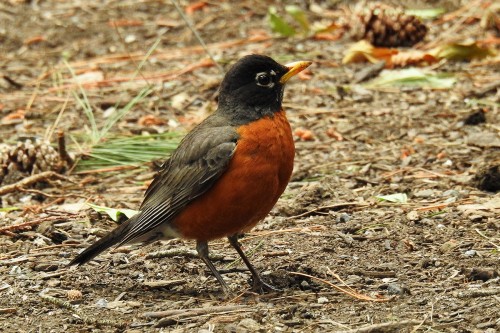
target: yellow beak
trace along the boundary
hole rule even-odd
[[[281,77],[280,82],[281,84],[285,84],[289,79],[305,69],[305,68],[309,67],[312,63],[311,61],[296,61],[298,62],[293,62],[285,65],[289,70]]]

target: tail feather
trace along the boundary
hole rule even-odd
[[[88,262],[101,253],[111,247],[121,242],[127,233],[137,216],[135,216],[130,219],[126,221],[90,246],[76,256],[69,264],[69,266],[76,265],[82,265]]]

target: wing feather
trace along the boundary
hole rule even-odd
[[[235,151],[239,135],[232,126],[219,126],[211,127],[209,121],[202,123],[207,125],[197,127],[184,138],[176,151],[169,160],[165,162],[162,169],[158,173],[146,192],[144,200],[141,206],[141,211],[133,221],[133,224],[122,237],[118,246],[131,242],[153,230],[164,223],[168,223],[189,203],[206,192],[225,171]]]

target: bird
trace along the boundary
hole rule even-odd
[[[285,85],[291,78],[311,65],[311,61],[298,61],[283,65],[265,55],[251,54],[241,58],[229,69],[220,84],[217,109],[189,132],[181,141],[176,149],[162,165],[147,189],[138,213],[105,235],[76,256],[68,265],[83,265],[110,247],[134,243],[149,243],[153,241],[178,238],[195,240],[197,253],[218,281],[225,292],[229,292],[228,286],[209,258],[208,241],[226,237],[246,265],[252,276],[252,291],[260,293],[278,290],[263,280],[244,252],[238,240],[241,235],[251,229],[271,211],[288,184],[293,170],[295,149],[292,131],[282,104]]]

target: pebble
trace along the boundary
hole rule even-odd
[[[414,211],[410,211],[407,215],[408,220],[411,221],[417,221],[419,219],[419,215],[417,211],[413,210]]]
[[[346,213],[342,213],[339,217],[338,215],[336,222],[339,223],[345,223],[351,220],[351,215],[350,215]]]
[[[10,275],[20,275],[22,274],[22,270],[20,266],[14,265],[16,266],[13,266],[9,272]]]
[[[52,288],[57,287],[61,285],[61,281],[57,279],[50,279],[50,280],[46,282],[47,287],[51,287]]]
[[[135,42],[137,39],[138,38],[134,35],[126,35],[124,39],[125,43],[129,44]]]
[[[478,253],[474,250],[468,250],[464,252],[465,256],[469,257],[473,257]]]
[[[104,308],[106,308],[108,304],[108,301],[106,299],[102,298],[100,299],[98,299],[96,303],[95,303],[97,307]]]
[[[443,198],[444,197],[459,197],[460,195],[460,193],[456,190],[448,190],[442,193]]]
[[[483,220],[483,216],[478,214],[472,214],[474,215],[470,215],[469,218],[472,222],[481,222],[479,221]]]
[[[421,198],[426,198],[430,197],[434,195],[434,191],[430,189],[424,189],[426,190],[421,190],[414,193],[414,196]]]
[[[304,280],[303,280],[300,285],[302,285],[300,286],[306,289],[311,287],[310,286],[308,282]]]
[[[318,303],[320,304],[324,304],[329,302],[328,298],[324,297],[319,297],[317,300]]]
[[[236,330],[236,332],[240,333],[249,332],[258,332],[261,327],[259,323],[253,319],[249,318],[245,318],[238,323]]]
[[[399,284],[395,283],[392,283],[387,286],[387,291],[389,295],[397,295],[410,294],[410,292],[408,288]]]

